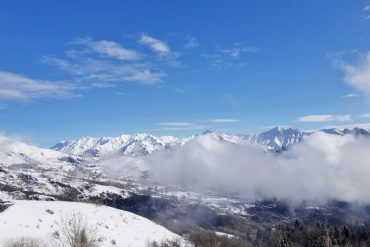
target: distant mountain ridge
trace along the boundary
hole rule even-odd
[[[131,135],[123,135],[116,137],[84,137],[76,140],[59,142],[50,149],[68,154],[97,157],[103,157],[116,155],[119,156],[127,156],[146,155],[161,150],[169,149],[174,146],[182,145],[190,141],[199,135],[194,135],[184,138],[179,138],[172,136],[156,136],[149,134],[135,134]],[[288,128],[282,128],[276,127],[258,134],[246,135],[242,134],[234,135],[223,133],[207,131],[200,135],[210,135],[214,138],[220,141],[224,141],[237,144],[256,144],[262,146],[265,150],[278,152],[286,150],[291,146],[302,141],[304,137],[311,134],[319,131],[330,134],[343,136],[349,134],[357,136],[370,136],[370,132],[364,129],[359,128],[349,129],[324,129],[316,131],[302,131],[298,129]]]
[[[76,140],[59,142],[50,149],[76,155],[84,155],[98,157],[117,155],[141,155],[150,154],[154,151],[167,149],[171,145],[176,144],[180,141],[178,138],[171,136],[165,136],[157,137],[150,134],[135,134],[131,135],[123,135],[116,137],[102,137],[98,138],[94,137],[84,137]]]

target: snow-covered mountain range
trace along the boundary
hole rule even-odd
[[[180,139],[170,136],[164,136],[158,137],[148,134],[135,134],[131,135],[123,135],[116,137],[103,137],[99,138],[91,137],[84,137],[77,140],[59,142],[50,149],[70,154],[99,157],[115,155],[115,154],[124,155],[135,155],[150,154],[154,151],[167,149],[172,145],[179,143]]]
[[[120,156],[131,156],[151,154],[152,152],[171,148],[177,145],[182,145],[190,141],[199,135],[195,135],[184,138],[179,138],[171,136],[161,136],[159,137],[148,134],[135,134],[131,135],[123,135],[116,137],[103,137],[99,138],[93,137],[84,137],[76,140],[59,142],[50,149],[57,151],[73,155],[77,155],[97,157]],[[206,131],[200,135],[209,135],[220,141],[224,141],[236,144],[244,144],[248,143],[262,146],[265,150],[278,152],[288,149],[290,146],[302,141],[304,137],[317,131],[301,131],[297,129],[276,127],[258,134],[246,135],[242,134],[236,135]],[[324,132],[328,134],[341,135],[351,134],[356,135],[369,136],[370,134],[367,130],[358,128],[352,129],[323,129],[318,131]]]

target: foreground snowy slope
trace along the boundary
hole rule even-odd
[[[0,247],[8,240],[20,237],[27,237],[40,238],[46,240],[52,238],[52,234],[61,228],[61,222],[65,221],[71,218],[73,214],[81,216],[84,221],[85,219],[89,227],[96,227],[97,237],[101,239],[101,247],[113,246],[128,247],[144,247],[150,241],[158,241],[180,239],[180,237],[161,226],[147,219],[131,213],[124,211],[104,206],[99,206],[85,203],[69,202],[21,201],[13,201],[14,204],[0,214]]]

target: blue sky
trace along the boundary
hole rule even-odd
[[[161,135],[183,136],[202,132],[208,129],[233,133],[255,133],[275,125],[309,129],[331,126],[347,126],[358,125],[370,128],[369,100],[370,92],[370,1],[326,0],[297,1],[283,0],[189,1],[58,1],[9,1],[1,1],[0,14],[0,29],[2,33],[0,44],[0,130],[5,134],[29,136],[42,146],[49,146],[62,139],[73,139],[82,136],[113,136],[125,133],[145,132]]]

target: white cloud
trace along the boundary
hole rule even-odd
[[[215,119],[209,120],[209,122],[214,123],[231,123],[238,122],[241,120],[235,119],[221,118],[219,119]]]
[[[164,42],[160,40],[144,34],[142,34],[139,39],[138,42],[141,44],[149,46],[152,50],[160,55],[166,55],[170,53],[170,49],[168,45]]]
[[[367,113],[359,115],[359,118],[370,118],[370,113]]]
[[[368,96],[370,96],[370,52],[365,53],[367,54],[362,55],[357,63],[347,63],[340,58],[335,59],[334,62],[344,73],[344,81],[355,89],[366,94]]]
[[[127,60],[136,60],[140,58],[140,54],[136,51],[129,49],[124,48],[116,42],[107,40],[95,41],[90,38],[77,38],[71,43],[74,44],[78,44],[83,45],[91,49],[92,51],[102,55],[118,59]]]
[[[74,92],[79,89],[76,85],[68,83],[54,82],[53,81],[41,80],[32,79],[18,74],[8,72],[0,71],[0,99],[5,100],[26,101],[41,98],[55,98],[60,99],[71,98],[81,96]]]
[[[306,115],[308,116],[303,116],[298,118],[296,121],[301,122],[327,122],[334,121],[343,122],[352,121],[351,116],[349,115]]]

